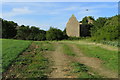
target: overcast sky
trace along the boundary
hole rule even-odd
[[[50,26],[56,27],[62,30],[65,28],[67,22],[73,13],[75,15],[79,22],[83,17],[88,16],[94,16],[95,19],[99,17],[108,17],[113,16],[118,14],[118,2],[5,2],[1,4],[0,5],[2,5],[2,18],[7,20],[11,20],[19,24],[20,25],[24,24],[25,25],[36,26],[42,28],[40,29],[48,30]],[[88,11],[85,10],[88,9]]]

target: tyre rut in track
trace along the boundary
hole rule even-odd
[[[50,75],[50,78],[74,78],[73,74],[72,77],[70,74],[69,76],[70,67],[68,65],[70,61],[69,59],[68,61],[68,59],[64,54],[62,50],[62,47],[60,43],[55,43],[56,50],[55,51],[51,53],[51,57],[52,57],[53,64],[52,68],[53,70]]]
[[[117,78],[118,76],[118,74],[107,69],[103,67],[101,63],[103,62],[99,59],[94,57],[89,57],[82,53],[81,52],[79,48],[78,50],[78,47],[76,45],[72,44],[68,43],[70,44],[66,43],[68,46],[72,47],[73,51],[77,54],[76,55],[75,57],[68,56],[75,61],[79,62],[86,65],[90,67],[100,75],[105,77],[106,78]]]

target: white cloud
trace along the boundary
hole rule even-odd
[[[19,15],[28,14],[32,13],[34,12],[28,9],[30,8],[26,7],[22,7],[24,8],[14,8],[9,12],[7,12],[3,13],[3,17],[11,17]]]
[[[75,6],[71,6],[67,8],[62,9],[65,11],[69,11],[78,9],[79,8]]]
[[[31,11],[26,7],[22,8],[13,8],[12,10],[13,12],[24,13],[22,14],[26,13],[30,13]]]

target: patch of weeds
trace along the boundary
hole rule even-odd
[[[77,62],[73,62],[72,64],[71,62],[71,66],[73,69],[74,70],[70,72],[74,73],[78,75],[78,78],[102,78],[100,76],[94,73],[94,74],[89,73],[90,71],[90,69],[86,66],[83,64]],[[93,73],[93,72],[92,71],[92,73]]]
[[[53,44],[47,41],[43,41],[45,42],[34,42],[35,44],[39,46],[40,47],[36,50],[45,51],[54,51],[54,47]]]
[[[33,60],[27,59],[19,59],[21,60],[17,60],[16,63],[18,65],[26,65],[33,62],[31,61]]]
[[[32,50],[31,49],[27,49],[26,52],[31,52]]]
[[[87,72],[88,70],[88,68],[83,64],[81,64],[76,62],[74,63],[73,63],[70,65],[74,67],[74,71],[72,72],[76,73],[83,72]]]
[[[42,53],[37,53],[32,59],[32,63],[31,63],[27,66],[26,71],[29,75],[26,77],[32,77],[30,76],[37,77],[41,77],[39,78],[46,77],[46,74],[44,73],[47,73],[48,67],[49,62],[47,58],[44,57]]]
[[[63,47],[63,49],[64,53],[70,56],[75,56],[75,54],[69,46],[64,44]]]

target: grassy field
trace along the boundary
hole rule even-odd
[[[78,46],[81,50],[81,51],[87,55],[87,56],[94,57],[101,59],[103,61],[103,65],[112,70],[116,71],[117,73],[118,69],[118,51],[110,51],[97,46],[87,45],[78,45]]]
[[[8,76],[6,77],[13,78],[17,78],[15,77],[24,78],[47,78],[47,74],[51,71],[48,69],[49,64],[49,60],[45,57],[44,58],[45,54],[42,52],[49,51],[53,51],[54,49],[55,48],[51,46],[54,46],[50,43],[46,41],[47,42],[33,42],[30,46],[30,47],[25,50],[18,58],[16,58],[12,64],[12,65],[7,72],[6,72],[3,74]]]
[[[3,63],[3,68],[4,76],[6,76],[10,78],[51,78],[56,76],[58,77],[66,75],[71,75],[71,78],[100,78],[105,77],[103,78],[110,77],[112,76],[109,73],[113,72],[112,71],[116,73],[118,70],[118,51],[114,51],[107,49],[107,48],[100,45],[99,46],[95,44],[94,45],[90,42],[86,42],[82,40],[76,41],[33,41],[31,45],[31,41],[16,40],[8,39],[4,39],[1,41],[3,41],[2,45],[3,49],[2,57]],[[101,65],[97,65],[96,60],[103,62],[98,64],[100,64]],[[104,74],[104,72],[100,72],[98,71],[101,70],[106,72],[107,75]],[[102,69],[99,69],[95,70],[94,67],[101,68]],[[6,73],[6,68],[7,70],[9,66],[9,69]],[[65,71],[66,71],[67,74],[64,74],[64,70]],[[74,75],[78,76],[76,77],[72,76]],[[112,48],[110,45],[109,47],[112,49]],[[89,63],[89,61],[91,62],[93,63]],[[55,72],[56,74],[54,74],[54,70]],[[63,74],[59,74],[62,72]],[[105,70],[108,69],[108,71]],[[57,75],[58,72],[59,75]],[[52,71],[52,76],[51,74]],[[69,76],[64,76],[67,77]]]
[[[72,42],[67,42],[70,43],[76,44],[76,45],[80,50],[80,51],[86,55],[86,56],[98,58],[104,62],[102,63],[103,65],[104,66],[116,72],[118,71],[118,51],[113,51],[109,50],[106,48],[96,45],[93,44],[93,46],[91,42],[89,45],[89,42],[84,43],[86,42],[82,40],[81,42],[79,41],[80,42],[76,41]],[[111,48],[111,49],[115,47],[110,46]]]
[[[20,54],[25,50],[27,49],[25,48],[29,48],[28,47],[31,43],[31,41],[17,40],[7,39],[3,39],[2,42],[2,61],[3,65],[2,63],[3,71],[4,72],[9,66],[18,56]]]

